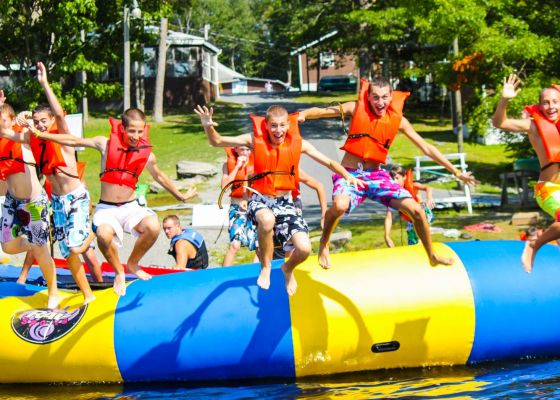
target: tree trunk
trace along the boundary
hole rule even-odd
[[[163,122],[163,98],[165,78],[166,61],[167,43],[166,41],[167,37],[167,18],[161,18],[160,29],[160,38],[158,52],[158,63],[155,87],[154,106],[153,111],[154,121],[159,122]]]
[[[456,122],[457,136],[458,152],[461,153],[463,152],[463,131],[462,108],[462,102],[461,95],[460,86],[458,86],[458,90],[454,91],[454,119]],[[455,57],[459,56],[458,38],[456,36],[453,41],[453,49]]]

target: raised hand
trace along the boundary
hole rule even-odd
[[[201,123],[204,127],[209,126],[217,126],[219,125],[212,121],[213,112],[213,108],[208,109],[206,106],[202,106],[198,105],[197,106],[194,110],[195,113],[200,116],[201,122]]]
[[[3,90],[0,90],[0,106],[4,105],[6,101],[6,97]]]
[[[31,112],[27,111],[23,111],[19,113],[18,114],[16,118],[16,122],[19,126],[24,127],[28,127],[33,126],[32,119],[31,121],[32,116]]]
[[[243,156],[239,156],[237,160],[237,165],[240,169],[241,168],[248,162],[248,157],[241,155]]]
[[[502,97],[509,99],[516,97],[519,92],[522,90],[517,88],[523,82],[514,74],[510,74],[506,79],[505,76],[503,82]]]
[[[47,72],[46,68],[42,62],[38,62],[37,65],[37,79],[41,85],[43,85],[48,84],[47,73]]]

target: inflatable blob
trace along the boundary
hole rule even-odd
[[[81,307],[81,293],[62,291],[64,299],[59,310],[45,310],[46,292],[45,287],[0,282],[0,335],[2,342],[0,353],[0,381],[5,383],[26,382],[93,382],[206,381],[269,378],[291,378],[393,368],[472,364],[486,361],[560,356],[560,319],[556,318],[560,303],[560,255],[558,247],[547,245],[538,252],[533,273],[525,273],[519,262],[524,243],[519,241],[475,241],[433,245],[440,254],[455,258],[452,266],[431,266],[420,245],[331,255],[333,268],[323,271],[312,256],[295,271],[299,291],[292,297],[287,296],[280,261],[274,261],[270,289],[262,290],[256,286],[259,264],[155,276],[149,281],[129,282],[125,297],[118,297],[111,288],[96,291],[96,301]]]

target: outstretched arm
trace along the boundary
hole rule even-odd
[[[354,111],[355,106],[357,102],[347,102],[337,106],[331,106],[324,108],[315,107],[309,108],[299,112],[298,121],[303,122],[309,119],[330,118],[337,117],[341,116],[341,110],[344,115],[351,115]]]
[[[40,132],[35,127],[27,125],[28,129],[31,131],[33,135],[39,138],[63,145],[73,147],[86,147],[95,149],[102,153],[104,152],[108,141],[108,137],[99,136],[88,138],[80,138],[70,134]]]
[[[453,166],[437,148],[424,140],[414,129],[408,120],[403,117],[399,129],[403,133],[426,155],[445,168],[457,178],[468,184],[475,184],[479,182],[474,177],[470,171],[465,173]]]
[[[517,132],[528,132],[531,125],[531,119],[512,119],[507,116],[507,110],[508,102],[513,98],[522,90],[517,87],[523,82],[514,74],[510,74],[507,80],[504,76],[503,90],[502,88],[502,95],[492,119],[494,127],[508,131]]]
[[[326,156],[315,148],[309,141],[303,140],[302,145],[301,152],[307,155],[316,161],[328,168],[332,171],[340,175],[350,183],[357,187],[357,186],[366,187],[367,185],[364,181],[357,179],[348,173],[348,172],[342,165]]]
[[[195,196],[196,194],[196,187],[191,187],[186,194],[182,194],[176,187],[172,180],[162,171],[158,168],[156,158],[154,154],[150,153],[146,167],[147,169],[154,179],[158,183],[178,200],[183,202]]]
[[[56,122],[58,131],[63,134],[69,134],[70,132],[67,124],[65,119],[64,112],[57,98],[49,84],[47,76],[47,70],[43,63],[39,62],[37,65],[37,79],[43,88],[51,109],[54,115]]]
[[[245,146],[251,148],[253,147],[252,140],[252,136],[249,134],[244,134],[232,137],[223,137],[216,131],[215,127],[217,124],[212,120],[213,112],[213,108],[208,109],[207,107],[198,105],[194,110],[196,114],[200,117],[202,125],[207,136],[209,142],[212,146],[219,147],[226,147]]]

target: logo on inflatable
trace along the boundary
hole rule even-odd
[[[72,311],[68,311],[68,307],[61,309],[54,310],[45,308],[29,310],[17,313],[13,315],[11,324],[14,331],[20,338],[28,342],[38,344],[48,344],[61,338],[71,331],[81,320],[87,309],[87,304]]]

